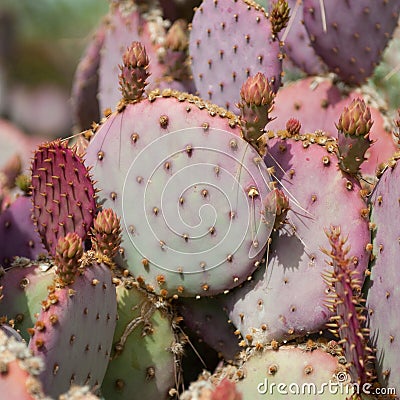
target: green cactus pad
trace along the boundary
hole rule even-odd
[[[117,287],[118,315],[117,325],[113,341],[114,343],[110,362],[102,386],[102,392],[106,399],[127,400],[134,398],[144,398],[148,400],[165,400],[169,398],[168,394],[170,390],[175,387],[179,367],[171,350],[176,342],[171,326],[171,320],[166,311],[162,309],[163,302],[158,303],[141,290],[127,283],[121,282]],[[179,348],[180,344],[175,344],[175,348]]]
[[[279,350],[267,349],[262,352],[256,352],[243,364],[244,378],[237,383],[237,390],[243,394],[243,400],[272,399],[293,399],[312,400],[345,399],[353,393],[350,387],[347,394],[345,384],[348,379],[348,375],[343,365],[338,362],[338,358],[320,349],[309,350],[288,346],[282,346]],[[329,384],[333,385],[330,393]],[[340,393],[342,388],[344,393]]]
[[[15,266],[8,270],[0,279],[0,285],[3,287],[2,292],[3,297],[0,302],[0,316],[8,320],[20,333],[25,340],[29,341],[28,329],[33,327],[37,315],[41,309],[41,304],[48,294],[48,287],[52,285],[55,275],[55,268],[51,268],[52,265],[47,261],[33,263],[28,260],[21,259],[20,262],[24,261],[24,266]]]

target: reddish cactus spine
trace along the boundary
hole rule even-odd
[[[356,174],[359,170],[360,165],[363,163],[365,154],[372,142],[369,137],[369,133],[373,123],[370,110],[366,105],[363,99],[358,98],[353,100],[349,106],[345,107],[336,126],[338,130],[338,147],[340,159],[340,165],[343,170],[352,174]]]
[[[365,314],[364,300],[361,294],[361,285],[359,280],[354,276],[358,273],[351,268],[352,262],[348,255],[351,246],[346,246],[347,239],[342,236],[340,227],[335,227],[331,226],[330,230],[326,230],[326,234],[329,240],[331,246],[331,250],[323,249],[323,252],[328,255],[331,259],[330,263],[333,267],[333,271],[326,272],[324,276],[330,291],[327,301],[327,306],[335,314],[328,325],[333,333],[337,334],[340,338],[339,344],[343,345],[347,362],[346,366],[348,369],[353,382],[362,385],[370,381],[374,378],[372,368],[371,361],[374,360],[373,351],[368,345],[368,335],[369,331],[365,326],[366,317]]]

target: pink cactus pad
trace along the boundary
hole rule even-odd
[[[262,258],[272,225],[262,218],[262,200],[269,191],[269,177],[258,153],[241,138],[238,118],[227,111],[188,94],[167,90],[148,94],[148,98],[132,104],[127,104],[113,114],[102,124],[89,144],[86,163],[93,167],[94,178],[99,182],[102,207],[113,208],[121,218],[123,241],[124,264],[139,280],[144,281],[148,289],[167,296],[175,294],[185,296],[210,295],[227,290],[239,284],[249,276]]]
[[[249,76],[261,72],[265,74],[276,92],[280,85],[282,66],[281,61],[283,57],[279,40],[272,33],[271,21],[264,9],[253,1],[245,0],[234,1],[230,0],[204,0],[195,13],[192,23],[189,49],[192,62],[193,77],[198,91],[203,98],[237,113],[236,105],[240,100],[240,89],[242,85]]]

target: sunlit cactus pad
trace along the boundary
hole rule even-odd
[[[262,159],[254,149],[241,138],[237,118],[225,110],[204,102],[197,97],[177,92],[166,91],[163,96],[150,94],[149,98],[126,106],[123,111],[112,114],[99,129],[89,145],[86,162],[93,167],[93,174],[102,190],[100,201],[104,207],[112,207],[122,218],[123,240],[122,246],[127,267],[140,282],[144,282],[149,290],[168,296],[175,294],[186,296],[210,295],[228,290],[244,281],[254,270],[262,257],[272,226],[263,214],[262,200],[269,191],[269,177]]]

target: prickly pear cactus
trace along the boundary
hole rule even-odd
[[[147,67],[144,49],[136,42],[128,48],[120,74],[121,90],[126,94],[115,111],[98,128],[88,147],[86,162],[102,189],[100,202],[103,206],[113,208],[122,219],[122,238],[123,265],[149,290],[165,296],[181,295],[185,296],[210,295],[228,290],[244,281],[254,270],[262,258],[273,223],[273,216],[268,220],[261,215],[262,200],[269,191],[269,176],[259,154],[241,137],[239,119],[233,114],[196,96],[169,90],[151,92],[142,97]]]
[[[0,329],[0,363],[1,367],[0,384],[1,393],[9,400],[51,400],[45,397],[40,383],[36,376],[43,370],[43,364],[40,358],[36,357],[32,357],[25,343],[16,341],[15,337],[9,337]]]
[[[400,0],[110,0],[109,12],[99,24],[77,70],[72,95],[74,132],[58,132],[69,137],[40,145],[33,155],[31,175],[24,175],[32,142],[0,124],[0,203],[0,398],[43,399],[45,395],[61,400],[93,399],[204,400],[303,399],[378,399],[364,394],[339,391],[348,383],[400,390],[400,364],[397,338],[399,299],[397,262],[398,245],[399,169],[400,119],[392,121],[395,110],[389,108],[385,99],[396,92],[398,67],[393,56],[395,47],[387,48],[382,71],[374,71],[399,19]],[[9,345],[4,345],[1,334],[26,342],[40,364],[34,371],[44,389],[25,385],[30,379],[18,360],[10,360]],[[0,55],[0,92],[4,85],[2,72],[10,72],[8,56]],[[21,85],[11,82],[7,117],[15,117],[13,91]],[[2,33],[3,13],[0,9],[0,47],[15,48]],[[20,343],[12,342],[11,348],[21,351]]]
[[[215,350],[226,360],[233,360],[240,349],[234,327],[229,321],[229,318],[218,298],[205,298],[195,299],[190,298],[180,299],[178,306],[178,312],[183,318],[183,324],[187,327],[211,347]]]
[[[287,0],[290,7],[290,19],[287,26],[280,36],[285,44],[284,48],[287,56],[293,63],[308,75],[322,75],[327,71],[327,67],[318,56],[311,45],[310,39],[304,26],[303,19],[303,2],[300,0]]]
[[[178,342],[172,327],[172,317],[169,313],[167,303],[160,301],[154,296],[149,296],[146,292],[135,287],[136,283],[131,279],[122,279],[117,286],[118,319],[114,337],[111,357],[101,390],[106,399],[126,400],[131,399],[134,392],[136,398],[145,398],[150,400],[169,399],[169,393],[176,393],[181,375],[180,366],[180,360],[183,354],[183,345]]]
[[[371,226],[373,230],[373,259],[367,300],[368,316],[368,323],[370,330],[371,343],[376,349],[376,355],[377,361],[376,365],[379,381],[385,387],[391,387],[396,389],[396,393],[400,393],[400,353],[397,344],[397,332],[399,328],[399,321],[396,311],[399,307],[400,293],[398,282],[398,270],[396,261],[398,257],[398,238],[400,234],[397,223],[393,223],[399,214],[399,201],[400,194],[398,184],[400,169],[397,160],[393,159],[382,175],[371,197]]]
[[[46,254],[47,252],[43,245],[31,219],[31,210],[32,206],[30,197],[25,196],[20,196],[7,207],[0,215],[0,242],[2,245],[0,248],[0,264],[5,267],[9,266],[12,262],[15,256],[26,257],[30,259],[34,259],[41,254]]]
[[[41,303],[48,295],[48,287],[52,286],[55,274],[55,269],[50,261],[45,259],[37,262],[31,262],[30,260],[21,258],[16,260],[11,268],[6,271],[4,275],[0,278],[0,284],[3,288],[0,304],[0,313],[1,319],[5,320],[16,329],[28,343],[29,337],[28,329],[33,327],[37,315],[41,310]]]
[[[101,114],[107,109],[114,109],[120,98],[120,94],[118,86],[118,74],[122,56],[126,48],[135,40],[143,43],[146,48],[151,64],[150,68],[151,76],[149,81],[153,89],[158,88],[158,83],[167,71],[167,67],[164,62],[165,54],[164,43],[166,35],[166,24],[163,20],[161,10],[154,5],[155,1],[141,3],[131,0],[111,2],[107,28],[103,44],[100,54],[99,77],[99,91],[98,95]]]
[[[285,138],[286,132],[282,131],[280,137],[268,139],[265,160],[278,186],[289,199],[289,208],[284,225],[271,236],[272,240],[267,256],[267,265],[258,269],[251,280],[222,298],[228,309],[230,318],[241,333],[261,342],[273,340],[279,341],[286,340],[323,329],[330,316],[325,304],[326,294],[326,285],[321,275],[326,269],[325,259],[320,248],[328,248],[329,244],[323,230],[332,224],[346,227],[351,214],[352,224],[348,232],[352,246],[350,256],[352,267],[357,270],[359,279],[363,281],[363,274],[367,267],[369,255],[366,248],[371,239],[368,224],[368,209],[360,194],[361,187],[357,181],[338,169],[338,160],[334,152],[335,141],[322,135],[300,135]]]
[[[280,130],[290,118],[296,118],[301,124],[300,134],[319,130],[325,132],[327,136],[338,137],[336,125],[344,109],[349,107],[351,102],[359,98],[364,101],[370,110],[371,117],[374,122],[370,130],[369,136],[374,144],[367,148],[363,161],[360,167],[361,173],[364,178],[371,182],[375,181],[375,174],[378,166],[388,161],[392,156],[397,148],[392,136],[393,126],[387,115],[385,106],[381,99],[375,99],[376,95],[360,90],[354,90],[349,93],[343,91],[332,80],[320,77],[309,77],[289,84],[282,88],[277,94],[274,107],[271,113],[272,120],[265,129],[270,130]]]
[[[339,164],[343,171],[353,174],[357,173],[365,158],[365,154],[371,145],[372,141],[369,136],[371,128],[374,122],[371,117],[371,112],[362,99],[359,98],[354,100],[350,103],[349,107],[345,107],[336,126],[338,130],[338,151],[340,160]]]
[[[100,109],[97,97],[99,82],[99,76],[100,54],[104,41],[106,30],[105,24],[103,22],[95,32],[92,39],[80,61],[75,73],[71,96],[72,108],[75,123],[80,130],[89,129],[93,123],[97,122],[100,118]]]
[[[234,112],[238,111],[235,106],[240,100],[239,94],[241,86],[249,76],[262,71],[277,92],[281,79],[283,53],[279,40],[274,32],[274,21],[261,6],[250,0],[241,0],[237,1],[229,0],[204,0],[196,10],[192,23],[189,50],[192,65],[193,77],[197,89],[201,97]]]
[[[305,347],[282,346],[277,350],[268,348],[260,352],[254,351],[253,355],[243,364],[244,379],[237,382],[237,390],[244,394],[244,400],[251,399],[264,399],[267,394],[274,399],[300,398],[305,399],[345,399],[353,392],[349,387],[349,393],[346,393],[345,385],[348,379],[346,370],[340,363],[338,358],[321,348],[307,351]],[[328,389],[324,390],[322,386],[330,383],[337,384],[337,391],[333,390],[331,394]],[[281,383],[285,386],[282,393],[274,386]],[[342,384],[343,391],[339,390]]]
[[[76,266],[74,280],[72,284],[69,275],[67,281],[64,281],[65,275],[58,272],[58,276],[47,297],[42,303],[42,309],[31,331],[32,338],[29,343],[29,347],[35,355],[42,358],[44,365],[44,370],[39,376],[46,394],[55,397],[68,390],[72,384],[88,385],[96,390],[101,385],[110,357],[112,340],[116,323],[116,295],[110,270],[105,264],[97,264],[93,254],[87,252],[80,263]]]
[[[357,2],[350,2],[346,0],[333,1],[303,0],[303,9],[304,23],[310,37],[311,43],[316,52],[329,67],[330,71],[334,72],[345,82],[351,84],[361,84],[370,76],[381,59],[382,53],[391,38],[399,17],[400,5],[396,0],[365,0]],[[374,41],[369,40],[373,34]]]
[[[182,394],[181,400],[194,400],[200,398],[215,400],[224,399],[228,397],[217,397],[219,392],[230,393],[230,399],[243,400],[270,398],[274,399],[347,399],[354,393],[351,385],[347,386],[350,382],[345,366],[341,364],[342,360],[339,356],[337,343],[332,341],[326,345],[311,341],[297,345],[287,345],[279,347],[273,345],[262,348],[247,348],[241,355],[241,361],[235,366],[228,365],[224,368],[217,369],[215,373],[206,380],[201,378],[196,382],[192,383],[188,390]]]
[[[354,277],[354,270],[350,269],[351,261],[347,255],[350,251],[351,247],[342,233],[340,227],[331,227],[325,231],[331,245],[331,249],[322,249],[330,258],[329,264],[334,268],[325,274],[325,278],[329,289],[329,293],[326,300],[328,307],[334,314],[329,324],[331,332],[335,333],[339,337],[346,356],[347,366],[352,382],[362,385],[372,383],[374,379],[373,372],[372,360],[374,360],[373,351],[368,345],[369,335],[368,337],[369,330],[365,327],[366,315],[361,289],[360,280]]]
[[[41,145],[35,152],[32,164],[32,187],[33,219],[39,233],[46,248],[51,254],[55,254],[55,249],[58,239],[64,236],[69,232],[76,232],[84,241],[92,223],[96,209],[95,192],[90,175],[81,158],[71,149],[67,147],[66,141],[56,141]]]

